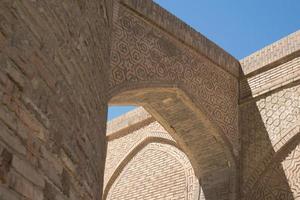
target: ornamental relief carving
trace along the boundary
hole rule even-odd
[[[215,123],[230,142],[233,147],[238,148],[238,134],[237,123],[238,109],[237,105],[238,97],[238,83],[235,77],[222,69],[209,60],[168,34],[162,30],[140,18],[123,6],[119,6],[118,17],[115,19],[111,57],[110,86],[112,93],[116,93],[122,88],[129,89],[134,86],[142,85],[144,86],[148,84],[150,86],[154,84],[175,86],[185,91],[188,95],[210,119]]]
[[[189,200],[198,199],[199,193],[199,183],[197,178],[194,173],[193,169],[186,155],[176,147],[171,145],[157,142],[150,142],[145,144],[133,157],[128,160],[128,162],[114,182],[108,193],[107,199],[118,199],[117,194],[124,189],[122,182],[127,182],[131,178],[135,178],[136,181],[143,180],[137,184],[132,181],[126,184],[131,184],[130,186],[135,186],[131,193],[121,192],[124,198],[131,195],[131,199],[135,195],[134,191],[138,190],[139,186],[144,189],[140,192],[147,194],[147,192],[155,192],[155,188],[150,188],[154,185],[159,185],[162,180],[163,176],[157,176],[157,174],[162,174],[167,175],[169,168],[162,165],[164,164],[161,160],[160,164],[155,162],[155,157],[152,157],[152,160],[144,160],[145,157],[149,158],[154,155],[159,155],[158,157],[162,159],[166,159],[174,165],[171,167],[176,169],[172,177],[180,177],[180,179],[176,178],[176,187],[172,187],[172,178],[169,178],[169,181],[157,188],[158,192],[163,186],[169,185],[168,190],[159,191],[162,193],[165,195],[176,195],[178,199],[184,199]],[[148,163],[145,167],[148,169],[139,170],[139,176],[143,177],[145,172],[147,177],[140,179],[142,177],[135,177],[137,173],[132,173],[132,171],[136,172],[135,170],[135,166],[145,162]],[[157,168],[155,172],[156,176],[151,176],[153,169],[152,167]],[[150,195],[145,195],[144,199],[154,199]],[[172,194],[172,189],[176,189],[176,194]],[[143,186],[142,182],[146,182],[150,184]],[[155,165],[161,166],[158,169]],[[137,197],[142,194],[136,194]],[[152,182],[150,180],[156,180]]]
[[[300,143],[295,149],[290,152],[282,162],[279,161],[275,161],[264,175],[260,179],[253,190],[252,190],[250,194],[246,199],[253,200],[251,199],[264,200],[272,199],[295,200],[300,200],[300,178],[299,180],[300,174]]]
[[[241,157],[243,165],[242,175],[243,173],[243,193],[245,194],[251,191],[256,182],[259,178],[261,174],[268,166],[274,156],[287,141],[299,133],[300,115],[300,85],[288,88],[272,94],[255,102],[249,103],[241,106],[241,127],[242,139],[243,153]]]

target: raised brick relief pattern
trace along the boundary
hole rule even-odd
[[[131,133],[119,138],[114,140],[108,141],[107,150],[107,154],[105,168],[104,182],[104,186],[106,185],[108,180],[116,169],[121,161],[125,158],[127,154],[131,152],[137,145],[148,137],[156,137],[165,138],[170,140],[174,140],[171,137],[163,128],[158,122],[154,122]]]
[[[242,188],[243,194],[249,192],[261,175],[261,174],[266,168],[275,154],[285,143],[287,141],[299,132],[300,110],[300,86],[295,86],[283,89],[265,97],[261,98],[256,101],[249,102],[241,105],[241,122],[242,144],[242,153],[241,157],[243,165],[242,169],[243,189]]]
[[[300,173],[300,143],[292,152],[288,154],[286,158],[282,161],[278,161],[274,162],[264,175],[260,179],[256,186],[251,192],[247,199],[252,200],[252,199],[261,200],[276,199],[285,200],[300,200],[300,179],[299,181]]]
[[[112,68],[110,75],[110,87],[113,94],[117,93],[121,90],[129,90],[138,86],[149,87],[156,85],[164,86],[168,85],[173,87],[176,86],[184,90],[206,115],[216,124],[235,150],[239,148],[238,142],[239,138],[237,129],[238,113],[237,103],[238,97],[238,84],[237,77],[227,72],[206,58],[182,43],[157,27],[147,22],[122,5],[115,10],[115,19],[113,35],[112,52],[111,56]]]
[[[197,198],[198,194],[193,192],[198,184],[195,179],[191,164],[186,156],[175,147],[167,144],[151,143],[139,151],[123,170],[119,177],[118,177],[110,191],[107,199],[116,200],[122,199],[126,200],[137,199],[145,199],[143,200],[157,199],[168,200],[166,199],[183,200],[190,200]]]

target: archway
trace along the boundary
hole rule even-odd
[[[151,136],[145,138],[131,149],[129,153],[125,157],[114,171],[114,172],[110,177],[104,191],[103,199],[110,199],[110,197],[117,194],[112,194],[113,186],[115,189],[116,181],[120,181],[120,175],[125,173],[124,169],[131,163],[136,159],[137,155],[144,151],[146,147],[153,146],[149,149],[161,151],[166,155],[170,155],[164,158],[158,158],[157,155],[151,155],[150,151],[150,157],[147,156],[143,158],[144,161],[151,162],[148,164],[152,165],[153,159],[155,160],[159,159],[156,165],[166,169],[161,169],[165,172],[153,172],[161,177],[158,180],[154,177],[149,176],[148,170],[154,170],[158,168],[154,166],[147,169],[143,169],[143,171],[147,173],[146,177],[139,177],[141,176],[134,173],[130,176],[137,179],[143,182],[145,189],[160,193],[160,189],[162,193],[166,193],[165,189],[170,190],[174,190],[175,194],[172,194],[172,191],[168,191],[167,194],[172,195],[184,195],[180,198],[195,200],[193,199],[198,199],[199,195],[199,184],[193,172],[194,171],[188,159],[184,153],[180,149],[176,142],[172,140],[160,137],[155,136]],[[130,184],[137,184],[127,180],[128,184],[125,188],[123,184],[118,190],[122,189],[127,192]],[[166,180],[168,185],[161,185],[161,187],[153,187],[153,184],[158,185],[160,184],[159,180]],[[140,196],[137,188],[131,188],[132,191],[130,195],[134,195]],[[140,173],[141,166],[145,167],[144,162],[139,161],[142,162],[136,164],[142,165],[137,169],[135,166],[133,169]],[[176,182],[171,181],[174,175]],[[153,183],[147,181],[154,178]],[[174,166],[174,160],[175,159],[177,164]],[[177,170],[180,170],[181,175],[179,175]],[[178,184],[182,185],[178,189]],[[156,196],[147,196],[149,197],[153,198]],[[172,169],[177,166],[178,169]],[[170,169],[167,165],[172,166]],[[164,194],[160,194],[158,195],[164,196]],[[171,159],[173,162],[169,163]],[[160,135],[159,133],[154,135]],[[153,135],[151,133],[148,135]],[[139,185],[136,187],[140,187]]]
[[[237,159],[239,151],[238,118],[238,89],[239,63],[227,53],[201,35],[192,31],[184,24],[171,15],[167,13],[151,1],[147,11],[143,10],[133,1],[121,1],[121,3],[114,7],[114,14],[113,18],[114,24],[111,57],[111,69],[109,73],[110,97],[109,105],[137,105],[142,106],[154,116],[172,136],[188,156],[202,185],[208,199],[235,199],[236,187]],[[164,17],[181,31],[176,37],[167,30],[171,27],[161,22],[162,18],[153,20],[151,15],[157,12],[164,13]],[[196,45],[192,41],[202,41],[202,45]],[[192,40],[187,40],[184,36],[190,36]],[[179,23],[174,25],[174,20]],[[142,18],[139,12],[143,12]]]
[[[299,188],[299,184],[300,166],[299,168],[300,160],[300,137],[299,126],[295,126],[292,130],[294,130],[293,137],[286,141],[283,138],[283,142],[278,150],[273,156],[271,160],[267,163],[265,169],[259,176],[254,185],[245,196],[245,199],[269,199],[267,198],[276,199],[290,199],[292,200],[300,198]]]
[[[141,105],[154,116],[171,135],[187,155],[192,163],[195,173],[201,182],[206,199],[211,199],[222,198],[219,196],[215,196],[215,194],[219,195],[222,194],[225,199],[232,195],[230,192],[234,190],[235,184],[235,163],[231,153],[226,144],[217,133],[217,129],[213,125],[195,106],[184,93],[174,88],[156,88],[152,88],[136,89],[115,95],[110,102],[111,105]],[[216,193],[217,189],[220,193]]]

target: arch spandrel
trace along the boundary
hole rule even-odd
[[[129,104],[142,105],[152,114],[171,135],[182,149],[188,156],[195,171],[196,176],[202,180],[203,190],[208,189],[205,187],[214,187],[211,182],[217,180],[218,187],[227,189],[227,192],[234,190],[235,184],[235,170],[236,164],[227,143],[223,139],[217,132],[217,130],[210,121],[206,117],[203,113],[197,111],[193,103],[189,101],[187,97],[176,88],[144,88],[123,92],[114,96],[110,101],[111,105]],[[218,174],[213,181],[211,178],[214,174]],[[207,198],[211,200],[215,198]]]
[[[113,37],[111,57],[111,61],[110,80],[109,82],[111,94],[116,94],[121,90],[131,89],[140,85],[149,86],[154,84],[161,87],[167,85],[171,85],[175,87],[179,87],[192,98],[194,103],[211,119],[212,119],[224,135],[230,142],[232,150],[237,153],[239,148],[238,141],[238,106],[237,108],[238,96],[238,81],[236,75],[226,70],[226,68],[218,65],[213,61],[186,44],[182,43],[179,38],[175,38],[162,29],[141,17],[136,13],[122,4],[118,4],[115,9]]]
[[[285,142],[272,157],[271,161],[266,161],[266,166],[263,172],[259,174],[256,181],[254,176],[252,179],[256,182],[244,196],[244,199],[265,199],[269,198],[276,199],[285,199],[298,200],[300,196],[299,190],[300,160],[300,133],[298,129],[293,137],[286,141]]]
[[[144,106],[172,135],[188,155],[194,167],[196,167],[195,173],[205,181],[210,182],[210,178],[204,179],[212,173],[228,174],[219,180],[219,185],[225,185],[235,181],[233,170],[236,166],[235,159],[239,151],[238,118],[238,74],[228,70],[228,66],[222,66],[220,61],[228,55],[225,51],[218,54],[218,60],[214,60],[208,55],[181,40],[153,22],[121,2],[114,8],[114,24],[111,57],[111,69],[109,73],[110,104],[134,104]],[[206,48],[211,48],[211,52],[215,52],[216,45],[207,41]],[[229,190],[234,193],[235,186]],[[199,40],[204,39],[199,36]]]

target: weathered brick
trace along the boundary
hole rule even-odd
[[[13,173],[10,173],[9,187],[20,194],[21,194],[27,198],[34,200],[43,200],[43,194],[40,188],[39,188],[35,186],[29,181],[24,178],[15,172],[11,172]]]
[[[20,200],[21,198],[21,196],[12,190],[4,186],[0,185],[0,200]]]
[[[109,151],[107,158],[109,177],[125,163],[129,163],[126,170],[116,172],[121,177],[111,190],[116,199],[174,199],[193,198],[191,183],[185,185],[184,174],[189,174],[189,180],[193,180],[191,170],[179,168],[183,157],[172,160],[183,152],[164,147],[174,143],[173,137],[180,148],[188,157],[202,185],[201,191],[207,200],[238,199],[291,199],[299,193],[299,154],[298,144],[299,130],[299,62],[300,36],[299,31],[244,59],[239,61],[150,0],[137,0],[111,1],[107,0],[47,1],[33,1],[1,0],[0,5],[0,83],[0,180],[5,183],[0,186],[0,198],[11,199],[74,199],[99,200],[102,196],[104,168],[107,140],[121,140],[127,138],[121,145],[108,144]],[[130,129],[131,124],[115,129],[119,132],[106,137],[105,133],[108,103],[145,105],[154,116],[139,123],[139,128]],[[132,149],[143,134],[131,134],[140,137],[124,137],[125,131],[138,131],[142,127],[150,125],[157,119],[170,135],[150,132],[148,139],[153,137],[169,141],[167,145],[151,144],[138,152],[133,160],[122,160]],[[153,193],[147,191],[148,186],[161,192]],[[182,191],[189,193],[182,196]],[[175,154],[170,156],[167,152]]]
[[[23,160],[22,160],[16,156],[14,156],[12,161],[12,165],[15,169],[18,172],[24,176],[25,178],[29,180],[34,184],[38,186],[43,188],[45,183],[43,176],[32,166],[27,162]]]
[[[12,162],[12,155],[13,157],[12,153],[10,153],[7,149],[3,149],[1,152],[0,157],[0,183],[2,183],[2,184],[7,182],[7,175],[10,170]]]

